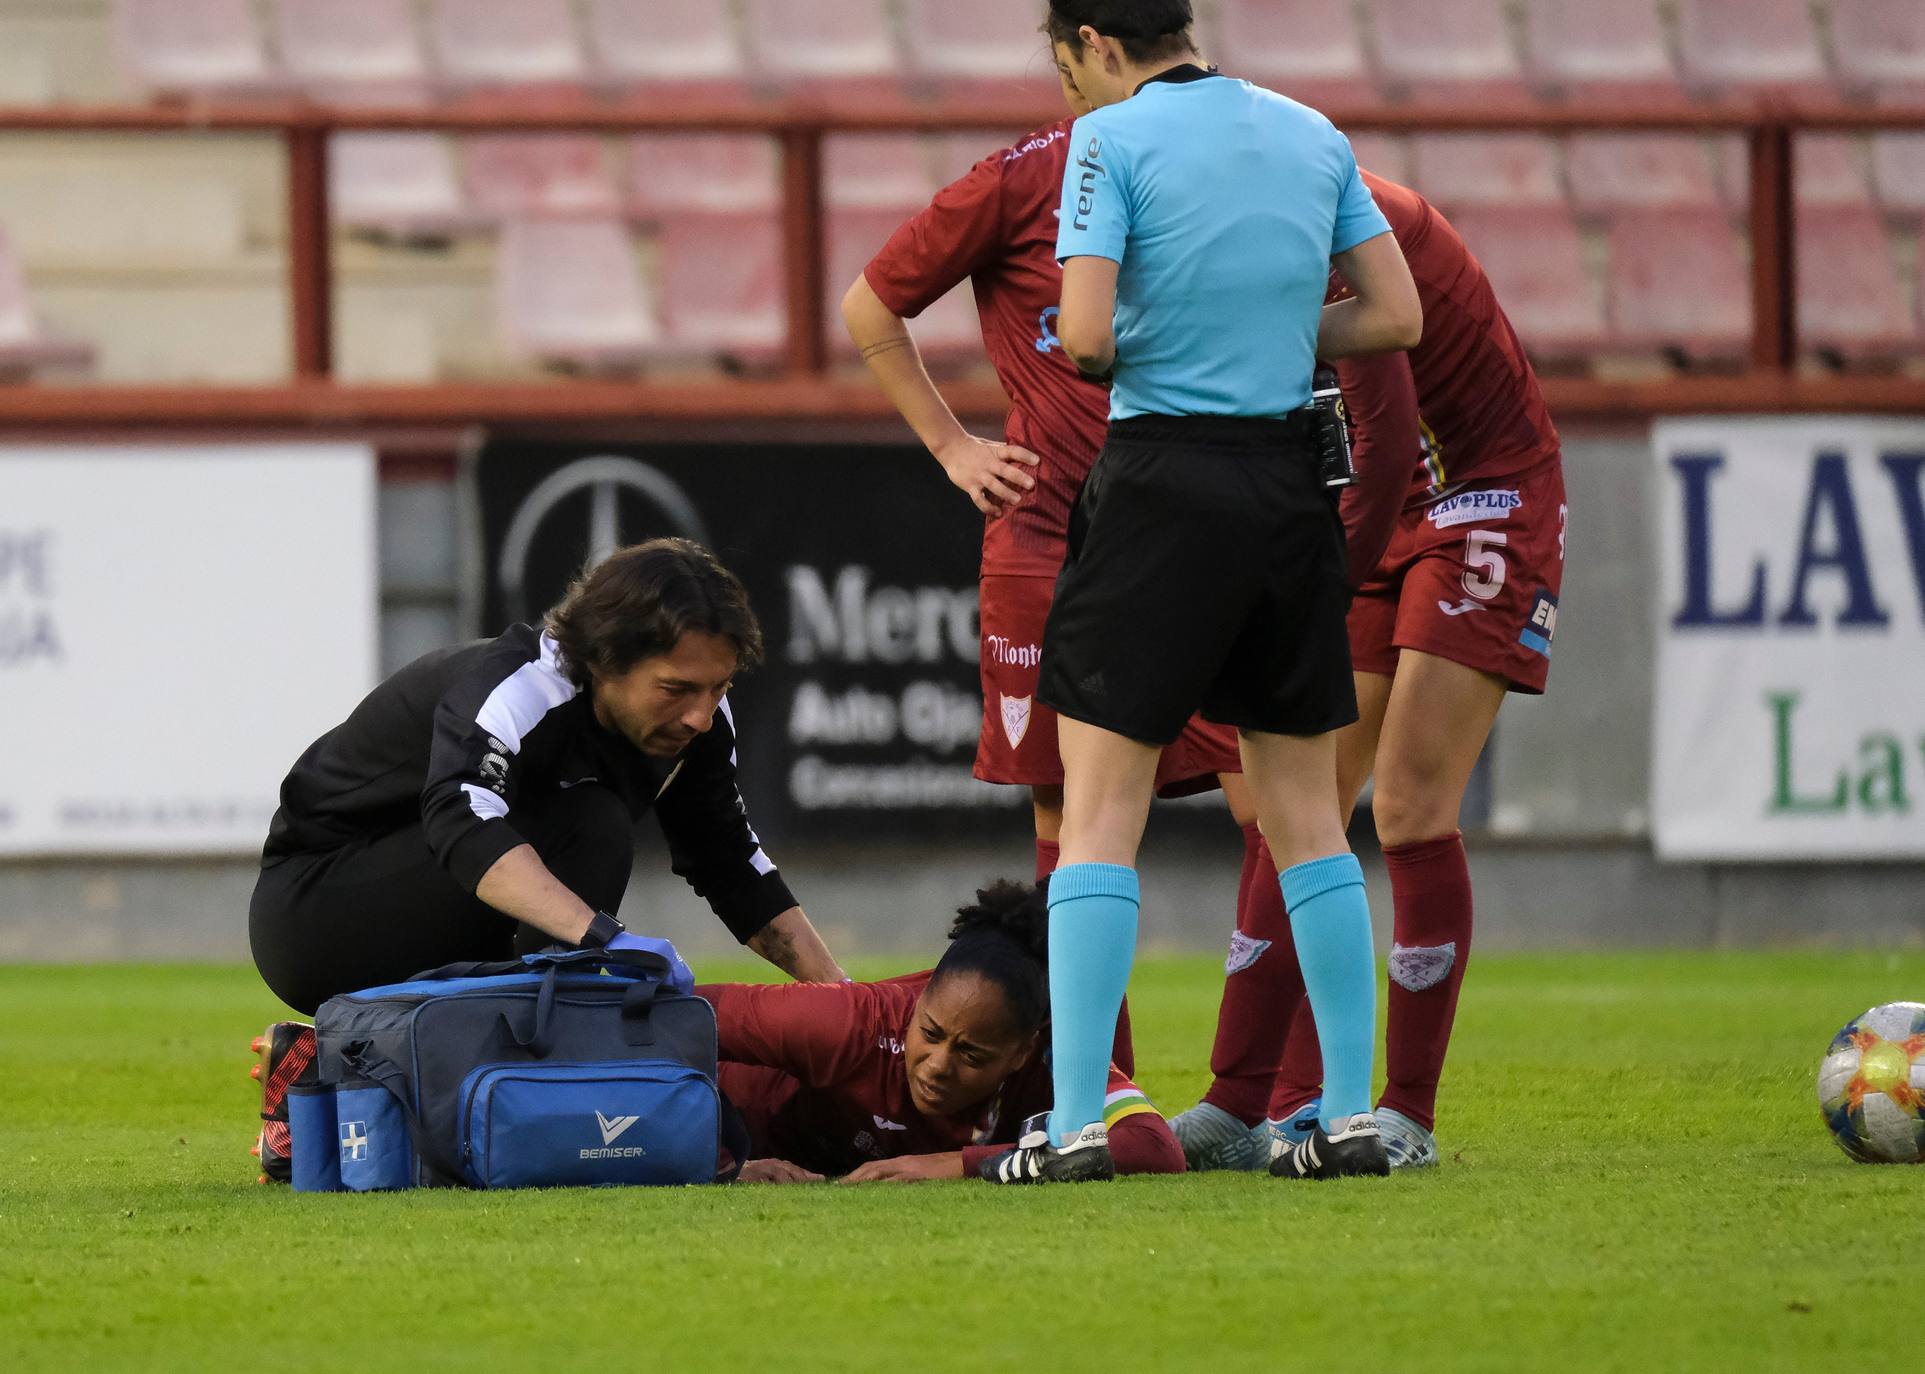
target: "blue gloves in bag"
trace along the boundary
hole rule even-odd
[[[610,940],[605,948],[612,952],[632,951],[656,955],[667,961],[669,971],[666,986],[674,992],[684,995],[692,994],[694,986],[694,975],[670,941],[661,938],[639,935],[624,931]]]

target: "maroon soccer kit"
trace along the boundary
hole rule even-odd
[[[903,1055],[917,1001],[932,975],[927,971],[877,983],[700,986],[696,990],[717,1012],[721,1088],[748,1122],[755,1157],[781,1158],[831,1176],[846,1173],[869,1160],[962,1151],[964,1176],[974,1177],[982,1162],[1014,1144],[1024,1119],[1051,1105],[1052,1081],[1041,1055],[1007,1081],[997,1096],[971,1116],[934,1118],[918,1113],[910,1093]],[[1112,1066],[1104,1111],[1118,1173],[1183,1172],[1183,1156],[1167,1125],[1135,1083]]]
[[[986,523],[981,570],[981,669],[984,715],[975,776],[998,784],[1055,785],[1063,782],[1054,713],[1034,701],[1044,622],[1066,554],[1070,513],[1108,430],[1109,392],[1085,379],[1063,351],[1055,331],[1063,276],[1055,255],[1059,203],[1071,120],[1065,119],[983,159],[898,230],[866,269],[866,279],[881,301],[897,315],[912,319],[966,278],[973,286],[988,356],[1011,403],[1004,438],[1040,456],[1036,487],[1014,509]],[[1242,771],[1234,730],[1196,720],[1164,753],[1157,784],[1164,796],[1208,788],[1217,773]]]

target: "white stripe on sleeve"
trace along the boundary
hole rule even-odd
[[[542,635],[540,660],[522,665],[491,692],[476,716],[477,724],[502,743],[510,753],[519,753],[522,739],[538,725],[547,712],[565,703],[578,694],[578,689],[558,668],[555,643],[549,636]]]
[[[461,784],[461,790],[468,795],[470,809],[481,820],[504,818],[509,814],[509,806],[505,799],[488,789],[471,784]]]

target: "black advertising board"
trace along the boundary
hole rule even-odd
[[[981,718],[976,604],[981,518],[921,449],[873,445],[655,444],[621,447],[502,442],[486,444],[475,473],[487,580],[482,629],[489,634],[516,620],[537,622],[589,556],[663,534],[692,537],[710,546],[745,581],[766,633],[767,663],[733,690],[743,789],[756,822],[771,836],[831,839],[1027,833],[1027,790],[978,782],[971,772]]]

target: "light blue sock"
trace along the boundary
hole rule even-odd
[[[1326,1131],[1333,1120],[1369,1110],[1375,1040],[1376,974],[1369,913],[1360,862],[1348,851],[1296,865],[1281,873],[1282,892],[1322,1051],[1324,1088],[1320,1119]]]
[[[1132,965],[1138,924],[1139,886],[1136,870],[1118,865],[1087,863],[1058,868],[1049,880],[1049,975],[1054,1095],[1049,1131],[1059,1143],[1090,1123],[1102,1120],[1118,1016]]]

